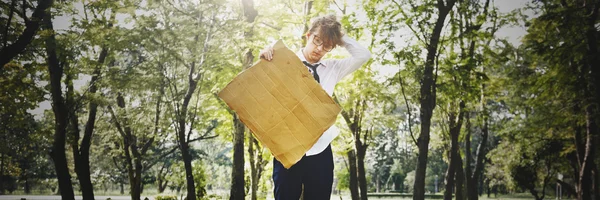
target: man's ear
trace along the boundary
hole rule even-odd
[[[309,32],[306,33],[306,38],[308,39],[311,35],[311,33]]]

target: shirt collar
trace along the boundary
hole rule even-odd
[[[296,54],[300,59],[302,61],[307,61],[302,51],[304,49],[300,49]],[[311,63],[312,65],[317,64],[321,64],[318,66],[326,67],[328,67],[323,64],[322,59],[321,62],[313,63]]]

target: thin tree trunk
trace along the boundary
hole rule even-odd
[[[159,171],[157,180],[158,182],[158,186],[157,191],[158,189],[158,193],[163,193],[165,190],[167,186],[169,181],[165,179],[166,174],[170,173],[169,172],[169,168],[163,162],[163,165]]]
[[[251,177],[251,200],[256,200],[257,196],[256,192],[258,187],[257,167],[256,154],[254,145],[254,141],[255,139],[252,134],[248,134],[248,151],[250,164],[250,168],[251,172],[250,171]]]
[[[311,9],[313,5],[314,0],[307,0],[309,1],[305,1],[304,20],[303,25],[304,23],[304,26],[302,36],[302,45],[300,46],[306,46],[307,38],[305,33],[307,33],[309,29],[308,24],[309,26],[309,17],[311,13]],[[346,14],[344,13],[343,13],[344,15]]]
[[[363,132],[361,123],[363,118],[363,115],[366,109],[366,104],[365,100],[357,100],[354,105],[355,106],[349,110],[351,111],[342,110],[341,113],[344,119],[354,138],[354,147],[353,151],[354,153],[353,158],[355,161],[356,173],[351,173],[350,176],[356,178],[358,182],[356,190],[360,193],[359,199],[366,200],[367,198],[367,194],[366,171],[364,165],[364,158],[368,147],[367,140],[370,135],[370,130]],[[339,102],[336,96],[333,101]]]
[[[359,200],[359,193],[358,182],[356,174],[357,174],[356,157],[355,150],[353,149],[347,152],[348,159],[349,165],[349,182],[350,180],[349,187],[350,191],[352,200]]]
[[[587,28],[586,33],[587,55],[586,63],[590,75],[587,81],[588,89],[592,100],[586,108],[587,133],[586,150],[585,158],[582,167],[579,180],[579,184],[584,184],[587,171],[589,171],[590,176],[592,171],[594,171],[593,176],[588,178],[594,180],[594,186],[590,188],[590,195],[594,194],[596,200],[600,199],[600,186],[598,186],[598,182],[600,179],[595,163],[597,142],[599,137],[598,122],[597,118],[599,113],[597,103],[600,99],[600,68],[600,58],[598,57],[597,24],[600,8],[600,2],[596,1],[586,2],[585,0],[583,5],[585,8],[586,13],[589,13],[586,23]],[[583,190],[582,194],[578,197],[583,198],[587,196]]]
[[[248,133],[248,150],[250,162],[251,172],[250,180],[251,200],[256,200],[259,183],[263,168],[262,151],[260,151],[258,144],[252,133]],[[254,0],[242,0],[243,10],[246,23],[253,24],[258,14],[254,7]],[[238,183],[235,196],[240,199],[244,198],[245,194],[243,182],[244,177],[243,161],[241,161],[241,166],[235,166],[237,171],[236,175],[243,177],[234,177],[235,181],[243,181]],[[254,60],[254,56],[252,52],[252,48],[248,48],[245,55],[244,66],[243,65],[244,70],[250,67]],[[234,151],[234,153],[241,153],[241,159],[243,160],[243,151],[244,133],[245,133],[243,124],[241,125],[239,135],[235,136],[241,139],[234,142],[241,142],[240,148],[241,146],[242,151]],[[244,36],[247,41],[252,41],[254,33],[253,28],[252,28],[244,32]],[[234,188],[232,186],[232,195],[230,199],[234,199],[233,193]],[[239,118],[237,123],[241,124]]]
[[[251,172],[251,199],[256,200],[258,197],[258,189],[260,185],[260,179],[267,163],[262,156],[263,152],[256,139],[251,135],[253,134],[248,134],[249,136],[248,140],[249,144],[248,150],[250,162]]]
[[[466,162],[464,170],[465,170],[465,177],[466,179],[465,184],[467,192],[467,199],[472,200],[473,200],[471,196],[472,194],[472,190],[475,186],[476,189],[476,184],[473,182],[475,181],[471,175],[472,173],[471,167],[472,165],[471,141],[472,137],[471,130],[470,117],[468,112],[467,111],[465,118],[466,118],[465,129],[466,133],[465,140],[465,160]]]
[[[594,134],[597,129],[595,120],[593,117],[593,110],[592,105],[588,105],[585,110],[586,116],[586,124],[587,122],[586,133],[587,131],[585,146],[585,153],[579,174],[577,191],[578,195],[578,199],[583,200],[591,200],[592,186],[591,188],[592,179],[591,181],[592,162],[594,162],[594,152],[592,143],[592,139],[595,134]]]
[[[375,180],[376,186],[376,191],[378,194],[381,190],[380,186],[381,187],[380,181],[381,183],[380,176],[376,173],[373,175],[376,176],[372,179]]]
[[[92,100],[88,106],[89,111],[83,137],[81,141],[81,145],[79,145],[79,125],[77,111],[71,109],[70,116],[73,131],[72,134],[75,139],[71,141],[71,143],[74,159],[75,171],[81,187],[82,195],[84,199],[94,199],[93,187],[90,176],[89,152],[91,144],[91,140],[93,133],[96,120],[97,110],[98,104]],[[108,52],[108,48],[103,48],[100,53],[98,60],[99,65],[94,70],[90,83],[89,90],[90,95],[94,95],[98,89],[97,82],[101,74],[101,67],[104,62]],[[67,74],[68,83],[67,104],[73,109],[77,108],[77,103],[74,98],[74,92],[71,74]],[[112,15],[111,19],[114,19],[115,15]],[[112,23],[108,26],[111,27]]]
[[[433,72],[434,68],[434,63],[437,53],[438,44],[440,39],[441,32],[446,18],[449,12],[455,4],[456,0],[448,0],[445,6],[443,0],[438,0],[437,6],[438,10],[438,17],[431,35],[427,48],[427,54],[425,66],[422,77],[420,81],[421,85],[420,92],[420,115],[421,125],[420,134],[417,141],[418,145],[418,156],[415,177],[413,196],[413,200],[423,200],[425,197],[425,181],[429,147],[431,122],[432,113],[435,107],[436,100],[436,85]]]
[[[134,158],[135,169],[134,174],[135,172],[135,183],[133,193],[134,191],[135,196],[135,200],[141,199],[142,187],[142,167],[141,160],[142,160],[141,156],[137,156],[134,154],[135,160]]]
[[[4,178],[3,180],[4,174],[4,160],[5,154],[2,152],[0,152],[0,194],[5,194],[4,184]]]
[[[79,140],[79,132],[77,127],[75,132],[77,140],[73,141],[75,143],[73,146],[73,152],[75,160],[75,170],[80,183],[83,199],[95,199],[94,194],[93,187],[90,176],[90,169],[89,152],[91,145],[91,140],[94,130],[96,119],[98,103],[92,100],[88,106],[89,112],[85,126],[83,138],[81,141],[81,146],[78,146]],[[95,68],[90,82],[89,91],[90,95],[94,95],[97,91],[97,82],[101,74],[101,67],[104,62],[108,52],[107,48],[103,48],[100,53],[98,60],[99,66]],[[75,114],[73,116],[75,123],[72,125],[78,127],[77,118]]]
[[[452,148],[453,148],[452,146],[449,154],[449,158],[450,157],[448,166],[445,177],[445,185],[444,196],[444,200],[452,200],[454,188],[455,182],[454,184],[455,168],[456,164],[453,164],[453,160],[456,155],[454,154]],[[452,139],[451,143],[454,143],[454,139]],[[453,146],[453,144],[450,145]]]
[[[465,198],[464,191],[465,193],[464,186],[465,178],[465,174],[463,170],[463,164],[461,156],[459,151],[457,148],[456,156],[457,154],[456,161],[457,159],[456,164],[455,170],[456,174],[455,180],[456,178],[456,187],[455,185],[456,191],[456,200],[464,200]]]
[[[367,200],[367,187],[366,174],[365,165],[364,161],[366,152],[368,146],[357,140],[359,142],[356,146],[360,148],[356,150],[357,154],[356,158],[357,162],[357,170],[358,180],[360,191],[360,199],[363,200]]]
[[[31,194],[31,188],[29,180],[27,176],[25,176],[24,179],[24,190],[25,194]]]
[[[121,181],[119,182],[120,188],[120,194],[123,195],[124,193],[124,185],[123,181]]]
[[[48,69],[50,76],[50,81],[52,101],[52,108],[54,113],[55,121],[53,144],[50,155],[54,162],[56,172],[62,200],[74,200],[74,193],[68,167],[65,149],[66,137],[68,120],[67,118],[68,110],[66,106],[62,92],[62,81],[63,69],[60,65],[57,55],[57,48],[54,29],[53,29],[51,12],[48,12],[43,19],[45,28],[50,31],[50,35],[46,39],[46,51],[47,55]],[[49,1],[50,5],[53,3]],[[0,63],[2,65],[5,63]]]
[[[597,165],[596,163],[593,163],[593,175],[594,173],[593,185],[594,195],[596,200],[600,200],[600,177]]]
[[[243,123],[238,118],[237,114],[233,114],[234,120],[233,118],[234,123],[233,152],[234,150],[233,157],[232,176],[231,181],[230,200],[244,199],[245,197],[244,186],[245,182],[244,171],[244,137],[245,127]]]
[[[193,61],[190,65],[190,69],[188,75],[188,85],[187,90],[183,98],[183,102],[179,108],[178,111],[176,120],[178,125],[177,133],[178,137],[179,147],[181,151],[186,174],[187,192],[187,200],[196,200],[196,191],[192,166],[192,161],[193,159],[190,153],[189,142],[188,137],[190,136],[193,125],[193,121],[190,125],[191,125],[189,133],[186,133],[186,127],[188,108],[192,96],[196,90],[198,83],[202,79],[202,74],[196,73],[196,66],[199,72],[204,63],[206,54],[204,53],[208,51],[208,43],[212,37],[210,29],[205,38],[202,52],[199,63]],[[195,44],[199,39],[198,34],[195,38]]]
[[[90,138],[84,138],[81,144],[86,143],[88,152],[80,152],[79,144],[80,136],[79,124],[77,112],[79,107],[75,101],[74,92],[73,81],[73,77],[72,73],[67,73],[66,76],[65,81],[67,85],[67,93],[66,102],[69,108],[69,113],[68,117],[71,123],[71,127],[69,132],[72,138],[70,140],[73,155],[74,163],[74,168],[80,185],[80,189],[82,193],[82,197],[85,199],[94,199],[93,188],[91,181],[89,170],[89,141],[84,141]],[[67,61],[64,66],[67,70],[69,67]],[[85,158],[82,154],[85,154]],[[94,118],[95,121],[95,115]]]
[[[181,109],[179,114],[180,116],[178,120],[179,124],[179,129],[178,133],[179,145],[182,155],[186,177],[187,200],[196,200],[196,195],[194,177],[192,167],[192,158],[189,150],[189,146],[188,142],[186,138],[186,118],[187,108],[191,94],[195,88],[195,85],[190,85],[190,89],[189,87],[188,91],[189,97],[185,97],[183,108]]]
[[[451,112],[448,116],[449,126],[449,135],[451,140],[450,149],[450,153],[449,164],[446,176],[446,188],[444,194],[444,199],[448,200],[452,199],[452,192],[453,188],[456,188],[456,200],[462,200],[463,195],[462,190],[462,185],[464,180],[464,176],[462,164],[462,159],[460,158],[459,145],[459,138],[465,112],[465,103],[461,100],[459,104],[458,115],[456,111]]]
[[[482,175],[484,170],[484,160],[487,153],[486,147],[489,133],[489,126],[487,109],[488,108],[484,107],[483,117],[484,123],[481,134],[481,140],[478,146],[475,164],[475,168],[471,177],[471,183],[469,190],[469,200],[478,200],[478,184],[476,184]],[[486,86],[482,87],[483,88]]]
[[[142,173],[144,169],[142,163],[143,157],[155,138],[151,138],[142,145],[138,145],[138,138],[134,135],[131,127],[129,123],[130,119],[126,113],[124,115],[122,126],[111,106],[108,106],[109,111],[113,119],[113,123],[114,123],[123,140],[123,150],[125,154],[127,172],[130,183],[130,194],[133,200],[139,200],[142,192]],[[156,110],[157,114],[154,126],[155,126],[154,135],[157,129],[161,98],[163,93],[162,85],[161,87],[161,92],[157,102]],[[125,106],[125,101],[121,93],[118,93],[117,100],[117,105],[126,112]]]

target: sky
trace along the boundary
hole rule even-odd
[[[506,27],[498,30],[497,35],[498,37],[505,38],[514,45],[519,45],[521,39],[526,33],[526,29],[520,25],[515,27]],[[522,8],[525,6],[528,1],[524,0],[492,0],[494,4],[499,10],[502,14],[503,13],[509,12],[515,9]],[[70,27],[70,20],[71,16],[58,16],[53,22],[54,26],[57,31],[66,30]],[[44,110],[51,109],[51,105],[49,101],[42,101],[37,109],[29,110],[30,113],[34,114],[35,118],[38,119],[42,117]],[[82,78],[74,81],[74,85],[75,89],[77,89],[84,85],[86,85],[89,80],[89,76],[81,76]],[[381,74],[388,74],[397,72],[398,69],[395,67],[391,68],[382,68]],[[123,22],[124,16],[117,16],[117,19],[121,22]],[[75,6],[81,10],[81,4]],[[531,17],[531,12],[525,12]],[[124,26],[127,27],[124,23],[120,23]],[[50,99],[48,95],[46,99]]]

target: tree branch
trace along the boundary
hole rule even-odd
[[[403,97],[408,111],[408,123],[409,131],[411,138],[414,143],[414,144],[418,146],[418,143],[416,139],[412,130],[412,115],[410,107],[408,103],[408,100],[406,96],[403,81],[401,76],[399,72],[398,74],[399,80]]]
[[[24,31],[14,43],[0,50],[0,74],[4,73],[4,65],[11,61],[13,58],[19,54],[29,45],[39,29],[42,19],[47,15],[46,10],[50,8],[54,1],[52,0],[38,0],[37,6],[32,15],[32,19],[31,21],[25,17],[25,21],[26,27]]]
[[[281,31],[282,28],[271,24],[269,24],[265,22],[262,22],[260,23],[268,27],[269,27],[278,31]]]

